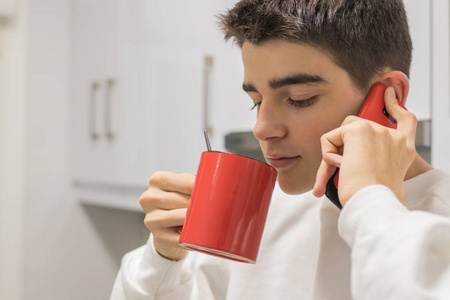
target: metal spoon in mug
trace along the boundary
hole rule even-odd
[[[212,151],[208,135],[207,130],[204,130],[204,135],[206,144],[208,151]]]

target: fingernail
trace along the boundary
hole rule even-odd
[[[393,87],[389,87],[390,90],[389,91],[391,95],[395,98],[396,98],[396,96],[395,89]]]

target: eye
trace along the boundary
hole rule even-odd
[[[310,106],[316,102],[317,100],[317,96],[313,96],[313,97],[306,99],[302,100],[298,100],[288,99],[288,103],[293,106],[298,107],[306,107]]]
[[[259,108],[259,107],[261,104],[261,102],[257,102],[259,103],[254,103],[253,108],[252,106],[250,110],[254,110],[255,108]]]

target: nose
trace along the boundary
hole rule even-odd
[[[266,101],[260,105],[257,115],[257,120],[253,130],[254,135],[260,142],[269,140],[273,140],[278,139],[284,137],[287,133],[287,128],[284,122],[283,115],[280,109],[276,105],[269,103]]]

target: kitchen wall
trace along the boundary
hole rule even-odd
[[[22,0],[14,23],[2,28],[0,57],[0,238],[0,299],[18,300],[27,299],[39,300],[58,299],[108,299],[123,254],[145,242],[147,231],[142,223],[143,215],[139,213],[119,211],[80,204],[72,187],[70,162],[71,150],[69,146],[70,117],[69,106],[71,98],[69,83],[71,50],[70,39],[70,0],[44,0],[38,1]]]

